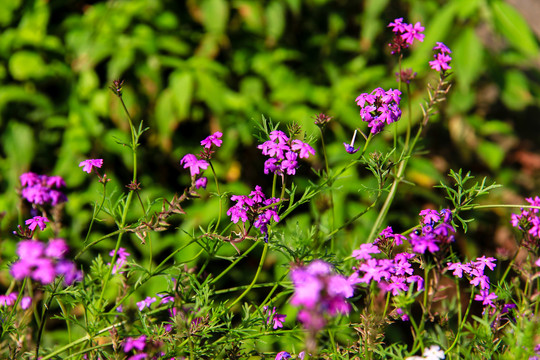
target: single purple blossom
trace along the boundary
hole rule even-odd
[[[29,229],[33,231],[37,226],[42,232],[46,227],[46,223],[50,221],[45,217],[39,216],[34,216],[34,217],[25,221],[25,224],[28,225]]]
[[[102,167],[103,163],[103,159],[89,159],[82,161],[79,165],[79,167],[83,167],[83,169],[82,170],[88,173],[90,173],[92,171],[93,167],[100,168]]]
[[[478,301],[482,301],[484,306],[489,306],[495,308],[495,303],[494,305],[493,300],[497,299],[499,297],[494,293],[489,293],[489,290],[488,290],[482,289],[484,290],[480,290],[480,294],[477,294],[474,299],[474,300]]]
[[[128,337],[125,341],[123,348],[124,348],[124,352],[127,353],[133,349],[135,349],[139,351],[143,351],[146,345],[146,337],[145,335],[141,335],[141,336],[135,339],[135,338]]]
[[[423,32],[425,27],[421,26],[420,22],[418,22],[414,25],[410,24],[405,25],[405,32],[400,36],[407,42],[405,43],[412,44],[414,40],[415,39],[416,39],[421,42],[423,42],[425,35],[421,33]]]
[[[28,296],[26,296],[22,298],[20,304],[21,309],[25,310],[29,308],[31,306],[32,302],[32,298]]]
[[[210,149],[213,143],[216,147],[220,147],[223,141],[219,138],[221,138],[223,134],[221,132],[217,131],[200,142],[201,145],[208,149]]]
[[[380,253],[380,252],[379,248],[375,245],[371,243],[366,243],[368,244],[362,244],[360,245],[360,249],[353,250],[352,255],[352,256],[358,260],[370,259],[372,254]]]
[[[195,155],[191,154],[187,154],[181,159],[180,164],[185,168],[189,168],[191,176],[194,176],[200,173],[200,170],[206,170],[209,165],[209,164],[206,160],[198,159]]]
[[[285,351],[281,351],[276,355],[275,360],[282,360],[291,359],[291,354]]]
[[[137,302],[137,306],[141,312],[145,307],[146,309],[146,307],[150,308],[152,303],[153,303],[157,300],[156,299],[155,297],[145,297],[147,298],[139,302]]]
[[[204,189],[206,189],[208,181],[207,177],[201,177],[195,181],[195,187],[198,189],[202,187]]]

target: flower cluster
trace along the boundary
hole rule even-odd
[[[263,307],[263,309],[266,314],[267,319],[267,323],[269,326],[271,322],[272,324],[272,328],[275,330],[283,327],[283,322],[285,321],[286,315],[276,313],[276,308],[274,307],[270,310],[271,309],[267,306]]]
[[[121,274],[122,273],[121,268],[125,265],[127,261],[127,257],[131,255],[124,248],[120,247],[118,250],[117,254],[117,258],[112,270],[112,274],[116,274],[117,272]],[[114,249],[109,252],[109,256],[114,257],[115,250]],[[108,263],[109,267],[112,264]]]
[[[423,357],[417,356],[408,357],[404,360],[441,360],[445,359],[445,355],[443,349],[442,351],[438,345],[433,345],[428,348],[425,348],[423,352]]]
[[[412,247],[413,252],[419,254],[423,254],[427,251],[433,254],[449,246],[450,243],[454,242],[454,236],[455,230],[451,223],[452,221],[452,214],[450,210],[444,209],[439,212],[431,209],[424,209],[419,214],[422,218],[422,225],[421,229],[414,231],[410,236],[409,241]]]
[[[213,150],[213,146],[219,148],[222,144],[221,138],[223,134],[218,131],[199,142],[203,148],[202,152],[197,156],[193,154],[187,154],[181,159],[180,163],[185,169],[189,167],[192,183],[197,189],[201,188],[206,188],[208,181],[206,177],[202,177],[202,173],[201,170],[206,170],[210,164],[207,160],[211,159],[214,152]]]
[[[496,258],[483,256],[467,263],[458,263],[447,262],[448,270],[453,271],[452,275],[462,278],[464,273],[466,274],[471,285],[480,288],[480,293],[475,296],[474,300],[478,301],[482,301],[483,306],[495,308],[493,300],[497,299],[497,294],[489,292],[490,286],[489,277],[483,273],[486,267],[494,271]]]
[[[367,122],[372,134],[376,134],[382,131],[386,124],[390,124],[399,120],[401,116],[401,111],[399,107],[401,93],[398,89],[393,90],[389,88],[388,92],[381,88],[376,88],[370,93],[362,93],[355,99],[357,105],[361,107],[360,114],[363,121]]]
[[[0,295],[0,307],[5,307],[14,305],[16,301],[18,296],[18,292],[13,292],[7,295]],[[25,310],[29,308],[32,302],[32,298],[28,296],[24,296],[26,297],[22,297],[19,305],[21,309]]]
[[[11,265],[10,272],[15,279],[20,280],[28,277],[43,284],[47,284],[52,283],[57,276],[63,276],[65,285],[71,285],[73,282],[82,280],[82,273],[73,262],[65,258],[69,249],[64,239],[50,239],[47,245],[37,240],[24,240],[19,242],[17,246],[17,254],[20,259]]]
[[[236,204],[229,208],[227,212],[233,222],[237,224],[239,220],[244,224],[249,221],[250,225],[260,230],[264,234],[268,234],[268,225],[272,219],[276,222],[280,221],[277,211],[277,206],[272,206],[281,200],[277,198],[266,198],[260,186],[255,186],[255,190],[250,193],[249,196],[241,195],[233,195],[230,200],[236,202]]]
[[[437,45],[432,49],[435,51],[439,50],[434,55],[434,60],[429,62],[431,68],[439,72],[443,72],[451,69],[449,62],[452,60],[450,56],[451,51],[445,44],[441,42],[437,42]]]
[[[350,307],[346,299],[353,296],[353,287],[349,281],[345,276],[333,273],[333,269],[331,265],[321,260],[315,260],[305,267],[299,267],[292,270],[290,274],[294,287],[294,293],[290,301],[291,305],[296,306],[303,306],[298,314],[298,318],[306,328],[312,331],[317,331],[323,328],[326,322],[324,315],[334,316],[338,313],[348,313]]]
[[[67,201],[67,198],[65,194],[58,190],[59,189],[66,186],[65,181],[59,176],[53,176],[39,175],[32,172],[22,173],[20,180],[22,188],[21,193],[22,197],[32,204],[39,205],[49,205],[54,206]]]
[[[540,247],[540,219],[539,214],[540,210],[535,208],[529,209],[522,209],[520,214],[512,214],[511,221],[512,226],[519,229],[525,233],[523,244],[526,247],[530,250]],[[540,206],[540,197],[536,196],[533,198],[526,198],[526,201],[533,206]]]
[[[258,148],[262,150],[262,154],[271,157],[264,162],[264,174],[274,173],[280,175],[285,173],[288,175],[295,175],[297,167],[299,167],[298,158],[302,158],[306,159],[311,155],[315,155],[315,150],[308,144],[297,139],[291,140],[283,131],[275,130],[270,133],[270,140],[269,140],[258,146]]]
[[[424,38],[424,34],[422,34],[424,28],[418,21],[415,25],[403,23],[403,18],[397,18],[387,26],[393,29],[392,30],[395,34],[394,38],[391,44],[388,45],[392,48],[391,52],[392,54],[401,53],[402,50],[409,47],[413,43],[415,39],[423,43]]]
[[[417,275],[413,275],[414,271],[409,261],[416,255],[406,252],[397,254],[391,259],[377,259],[372,257],[371,254],[377,254],[381,252],[378,246],[372,243],[362,244],[359,249],[353,251],[352,256],[360,261],[359,266],[353,268],[354,272],[350,276],[348,281],[352,284],[362,283],[369,284],[373,281],[377,283],[380,289],[385,292],[391,292],[394,296],[404,292],[408,291],[410,284],[416,283],[418,292],[423,289],[423,278]],[[379,242],[387,240],[391,238],[398,239],[396,244],[401,244],[401,237],[391,234],[391,229],[386,228],[377,241]]]

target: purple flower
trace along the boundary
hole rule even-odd
[[[389,23],[388,27],[392,27],[392,31],[398,33],[404,33],[406,30],[406,24],[403,23],[403,18],[396,18],[393,23]]]
[[[371,254],[380,253],[380,251],[378,247],[371,243],[366,243],[368,244],[362,244],[360,245],[360,249],[354,250],[353,249],[352,256],[358,260],[370,259],[371,257],[370,253]]]
[[[56,258],[63,258],[68,251],[68,247],[64,239],[50,239],[48,243],[47,247],[45,251],[45,255],[49,257]]]
[[[201,177],[195,181],[195,187],[198,189],[202,187],[202,188],[206,189],[207,183],[208,183],[208,179],[205,177]]]
[[[281,166],[281,170],[286,172],[289,175],[295,175],[296,169],[298,165],[298,163],[296,160],[298,155],[295,153],[291,151],[290,151],[285,154],[286,158],[282,161]]]
[[[60,260],[56,265],[55,270],[57,275],[62,275],[64,278],[64,284],[68,286],[72,284],[76,281],[81,281],[83,276],[82,272],[76,268],[76,265],[72,261],[68,260]]]
[[[18,296],[18,294],[17,292],[13,292],[8,295],[0,295],[0,307],[3,307],[12,306],[15,302]]]
[[[29,229],[33,231],[34,231],[37,226],[42,231],[46,228],[46,224],[45,223],[50,221],[45,217],[39,216],[34,216],[34,217],[25,221],[25,224],[28,225]]]
[[[398,89],[394,90],[391,89],[387,91],[381,88],[375,88],[370,94],[364,93],[360,95],[356,98],[357,105],[361,107],[360,114],[363,121],[367,122],[372,134],[376,134],[383,130],[385,125],[399,120],[401,116],[401,110],[399,109],[400,97],[401,93]]]
[[[437,45],[432,49],[434,50],[438,50],[442,53],[445,53],[448,54],[453,52],[443,43],[441,42],[436,42]]]
[[[32,302],[32,298],[28,296],[26,296],[22,298],[20,304],[21,309],[25,310],[29,308],[31,306]]]
[[[494,293],[491,293],[490,294],[488,290],[482,289],[484,290],[480,290],[480,294],[477,294],[474,299],[474,300],[478,301],[482,301],[484,306],[489,306],[495,308],[493,301],[494,300],[499,297]]]
[[[124,346],[124,352],[127,353],[133,349],[135,349],[139,351],[143,351],[145,347],[146,343],[146,337],[145,335],[141,335],[140,337],[135,339],[130,337],[126,339],[123,348]]]
[[[484,270],[486,266],[491,270],[493,271],[496,266],[495,263],[496,259],[492,257],[485,258],[487,257],[483,256],[482,257],[475,259],[477,260],[472,263],[480,270]]]
[[[283,326],[283,322],[285,321],[286,315],[276,313],[276,309],[274,306],[272,310],[270,310],[266,305],[262,310],[266,311],[267,317],[267,324],[273,323],[272,324],[273,330],[284,327]]]
[[[285,351],[281,351],[276,355],[275,360],[282,360],[291,359],[291,355],[287,352]]]
[[[103,163],[103,159],[89,159],[82,161],[79,165],[79,167],[83,167],[83,169],[82,170],[88,173],[90,173],[92,171],[93,167],[100,168],[102,167]]]
[[[131,255],[124,248],[120,247],[118,250],[116,263],[113,267],[112,274],[121,273],[122,273],[122,271],[118,271],[126,264],[127,260],[127,257]],[[114,249],[109,252],[109,256],[114,257],[115,250]],[[108,263],[109,267],[112,263]]]
[[[221,132],[217,131],[200,142],[201,145],[208,149],[210,149],[213,143],[216,147],[220,147],[223,141],[219,138],[221,138],[223,134]]]
[[[315,155],[315,151],[310,145],[299,140],[296,139],[292,141],[291,149],[294,151],[299,151],[299,157],[302,158],[308,158],[310,154],[311,155]]]
[[[137,306],[140,311],[147,307],[150,308],[152,303],[153,303],[157,300],[156,299],[155,297],[145,297],[147,298],[139,302],[137,302]]]
[[[297,268],[292,270],[290,275],[295,289],[292,297],[290,303],[295,306],[302,306],[303,308],[298,314],[298,318],[307,329],[318,330],[324,326],[325,322],[324,315],[327,314],[333,316],[337,313],[348,313],[349,309],[349,305],[345,299],[353,296],[353,290],[351,282],[342,275],[333,274],[331,265],[321,260],[315,260],[306,267]]]
[[[448,262],[447,264],[448,266],[448,270],[454,270],[453,275],[462,278],[464,272],[468,275],[472,269],[471,268],[468,264],[456,263],[452,263]]]
[[[450,61],[452,60],[450,56],[446,54],[440,53],[439,53],[434,56],[435,60],[430,61],[429,64],[432,69],[437,71],[440,72],[444,70],[450,70],[451,68],[449,64]]]
[[[421,211],[420,211],[419,215],[423,217],[423,223],[426,224],[432,224],[437,223],[440,219],[439,211],[438,213],[436,210],[429,209],[425,209]]]
[[[424,36],[425,35],[421,33],[425,30],[423,26],[421,26],[420,22],[417,22],[414,26],[411,24],[406,24],[405,27],[405,32],[401,35],[403,39],[407,42],[405,43],[412,44],[414,40],[415,39],[416,39],[421,42],[423,42]]]
[[[191,176],[195,176],[195,175],[199,174],[201,169],[206,170],[209,165],[210,164],[206,161],[201,159],[198,159],[195,155],[191,154],[187,154],[181,159],[180,163],[184,168],[188,168],[189,166]]]

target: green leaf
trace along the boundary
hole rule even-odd
[[[9,70],[14,79],[18,80],[39,79],[44,77],[47,73],[47,66],[44,62],[40,55],[36,53],[28,51],[19,51],[11,56],[9,60]]]
[[[488,141],[481,141],[478,146],[478,154],[483,161],[493,170],[499,169],[503,161],[505,156],[505,152],[498,144]]]
[[[505,2],[501,1],[490,1],[495,29],[505,36],[508,41],[518,50],[527,56],[536,56],[539,52],[538,42],[527,23],[520,13],[512,6]]]
[[[169,79],[170,83],[170,87],[174,98],[174,102],[176,113],[180,121],[185,119],[189,116],[191,103],[193,97],[194,85],[194,80],[192,72],[180,71],[176,71],[171,74]]]
[[[216,35],[220,35],[225,33],[229,15],[229,8],[228,3],[223,0],[206,0],[202,3],[201,7],[203,18],[203,24],[206,30],[210,33]]]
[[[454,44],[453,55],[453,62],[452,67],[458,79],[458,85],[459,89],[468,92],[474,80],[483,72],[482,69],[484,65],[484,48],[481,42],[472,28],[467,28]]]
[[[265,13],[266,17],[266,30],[268,37],[274,41],[279,39],[282,35],[285,28],[285,13],[284,9],[282,5],[279,1],[272,1],[268,6]]]
[[[501,96],[503,102],[509,109],[516,110],[522,110],[533,102],[533,97],[529,89],[529,81],[527,77],[521,70],[512,69],[504,72],[504,87]]]

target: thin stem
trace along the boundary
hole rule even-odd
[[[244,258],[259,244],[256,240],[248,250],[247,250],[239,257],[234,261],[224,270],[216,277],[211,280],[210,284],[214,284],[215,283],[222,277],[226,274],[240,261]]]
[[[222,199],[217,176],[215,170],[211,161],[209,161],[210,167],[212,171],[214,178],[216,186],[216,191],[219,197],[219,208],[218,219],[215,228],[216,233],[218,230],[222,214]]]
[[[55,295],[56,290],[63,279],[63,277],[60,278],[55,281],[55,286],[49,298],[43,308],[38,331],[36,342],[35,358],[36,360],[40,359],[39,354],[40,343],[45,323],[46,323],[46,315],[51,306],[52,301]]]
[[[103,196],[101,202],[99,206],[96,211],[96,207],[94,207],[94,209],[92,217],[84,242],[84,244],[86,244],[88,240],[95,220],[97,216],[100,212],[104,204],[106,197],[106,187],[107,181],[103,181]]]
[[[445,352],[445,354],[448,354],[454,347],[456,345],[461,333],[462,329],[467,318],[472,304],[472,302],[474,295],[474,288],[473,286],[472,291],[470,297],[468,306],[464,316],[461,320],[459,325],[458,332],[452,344]]]
[[[323,129],[324,128],[320,127],[319,128],[321,135],[321,143],[323,156],[325,165],[326,175],[326,179],[328,179],[329,175],[329,166],[326,149],[324,138],[324,134]],[[331,190],[329,191],[330,199],[330,205],[332,213],[331,214],[331,227],[332,231],[334,229],[335,219],[335,211],[333,197],[333,191]]]
[[[227,307],[227,310],[229,310],[245,296],[252,289],[256,282],[264,264],[266,257],[268,249],[268,242],[265,242],[262,255],[255,275],[252,281],[246,290]]]

